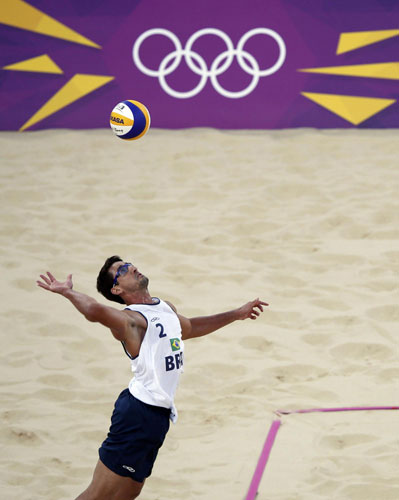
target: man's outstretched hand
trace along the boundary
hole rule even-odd
[[[42,281],[38,280],[36,281],[37,285],[46,290],[56,293],[60,294],[64,294],[68,290],[73,288],[72,278],[72,274],[68,275],[66,281],[64,282],[57,281],[55,277],[53,276],[51,272],[47,272],[47,276],[40,274]]]
[[[255,320],[264,310],[263,306],[267,306],[270,304],[265,303],[258,298],[252,301],[251,301],[237,309],[238,319],[242,320],[250,318],[250,319]]]

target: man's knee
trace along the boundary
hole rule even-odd
[[[94,493],[92,494],[86,490],[75,499],[76,500],[104,500],[104,496],[100,494],[96,494]],[[123,500],[134,500],[138,498],[140,494],[140,491],[139,493],[123,498]],[[116,498],[115,496],[115,500],[119,500],[121,497],[117,496]],[[114,496],[113,498],[108,500],[113,500]]]
[[[114,494],[108,492],[108,493],[104,495],[104,492],[98,490],[91,485],[74,500],[134,500],[138,498],[142,490],[144,483],[140,485],[136,484],[133,492],[131,491],[128,492],[124,491],[115,492]]]

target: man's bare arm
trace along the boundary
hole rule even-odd
[[[183,340],[200,337],[211,333],[238,320],[250,319],[254,320],[264,311],[264,307],[269,305],[258,298],[236,309],[229,311],[213,315],[200,317],[187,318],[177,313],[182,327],[182,336]],[[173,309],[174,307],[170,304]]]
[[[141,316],[130,311],[129,312],[121,311],[115,308],[101,304],[91,297],[77,291],[73,290],[72,275],[68,275],[67,280],[63,282],[58,281],[49,271],[46,276],[41,274],[42,281],[37,280],[37,285],[46,290],[62,295],[70,301],[80,313],[84,315],[87,320],[93,322],[98,322],[111,329],[113,334],[116,339],[122,341],[129,340],[130,345],[137,343],[137,352],[139,350],[142,338],[138,328],[146,328],[145,320]]]

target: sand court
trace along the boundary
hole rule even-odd
[[[108,430],[114,400],[131,379],[130,364],[120,345],[103,326],[88,323],[67,301],[36,288],[35,279],[48,269],[59,279],[73,272],[74,288],[106,302],[95,290],[96,274],[108,256],[118,254],[137,265],[150,278],[150,293],[172,302],[184,316],[206,315],[236,307],[258,296],[270,304],[268,311],[257,321],[237,322],[207,337],[186,342],[185,371],[176,397],[180,420],[171,429],[140,499],[240,500],[244,499],[275,409],[399,404],[398,277],[399,269],[398,130],[343,130],[221,131],[210,129],[165,130],[153,129],[142,140],[125,144],[107,130],[76,131],[64,130],[0,134],[1,170],[0,263],[3,287],[1,301],[1,345],[0,476],[2,496],[8,499],[72,500],[88,485],[97,457],[97,450]],[[258,500],[317,500],[321,498],[393,500],[399,497],[399,415],[398,411],[337,414],[292,415],[285,417],[260,486]]]

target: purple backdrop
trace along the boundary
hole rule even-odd
[[[31,130],[47,128],[89,128],[108,127],[110,111],[120,100],[133,99],[143,102],[150,110],[153,126],[163,128],[206,127],[252,129],[275,129],[297,127],[339,128],[354,127],[353,123],[305,97],[300,92],[305,92],[388,99],[397,101],[356,126],[364,128],[399,127],[398,77],[376,78],[298,72],[298,69],[398,62],[399,42],[398,34],[336,56],[340,34],[367,31],[397,30],[399,26],[399,0],[245,0],[202,0],[197,2],[146,0],[99,0],[92,2],[77,0],[29,0],[26,4],[32,6],[101,46],[97,49],[28,30],[16,25],[4,24],[4,15],[1,21],[1,68],[45,53],[63,70],[63,74],[43,73],[2,69],[0,88],[2,130],[17,130],[75,75],[80,73],[115,77],[109,83],[72,102],[30,127]],[[190,53],[187,43],[199,30],[219,29],[223,35],[205,34],[193,41]],[[135,45],[145,72],[135,63],[132,52]],[[168,35],[145,33],[156,28],[173,33]],[[262,28],[261,32],[246,39],[241,38],[256,28]],[[145,68],[161,76],[150,76]],[[139,46],[138,39],[144,33],[145,38]],[[186,62],[184,54],[192,57]],[[224,54],[231,39],[230,49]],[[11,9],[3,5],[0,10]]]

